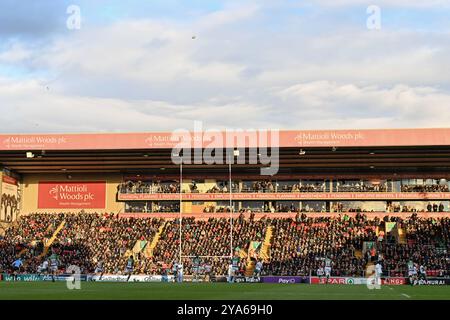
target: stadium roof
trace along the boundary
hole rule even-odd
[[[438,129],[345,130],[303,131],[271,131],[266,137],[261,130],[254,136],[247,132],[234,133],[232,144],[227,143],[225,133],[199,133],[184,133],[185,142],[193,148],[201,148],[246,147],[246,156],[250,148],[269,146],[279,146],[280,174],[285,176],[296,175],[326,176],[340,174],[344,176],[359,174],[367,175],[388,174],[408,175],[409,174],[448,175],[450,171],[450,128]],[[58,134],[26,134],[0,135],[0,166],[19,173],[94,172],[116,172],[129,173],[144,172],[155,175],[176,176],[179,169],[171,160],[172,149],[178,145],[180,135],[167,132],[150,132],[144,133]],[[208,177],[224,175],[228,169],[227,163],[222,165],[188,164],[184,166],[186,175],[200,176],[205,175],[205,167],[208,167]],[[259,165],[249,164],[234,164],[234,172],[244,175],[259,175]],[[32,152],[32,157],[27,157],[26,152]],[[303,149],[304,154],[298,152]]]

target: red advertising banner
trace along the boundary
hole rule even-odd
[[[105,209],[106,191],[106,181],[84,182],[47,182],[39,182],[38,195],[38,209]]]
[[[347,192],[342,192],[326,193],[320,192],[316,193],[310,192],[302,193],[232,193],[232,199],[237,200],[262,200],[266,199],[279,200],[432,200],[445,200],[450,199],[450,192],[422,193],[416,193],[412,192],[404,193],[397,193],[385,192],[381,193],[371,192],[357,192],[353,193]],[[133,200],[147,200],[151,201],[164,200],[179,200],[179,193],[159,193],[157,194],[119,194],[118,200],[122,201]],[[231,194],[227,193],[187,193],[182,195],[183,200],[199,201],[216,200],[229,200]]]
[[[315,277],[311,277],[310,279],[310,283],[313,284],[355,284],[353,278],[341,277],[331,277],[327,279],[328,278],[322,277],[324,278]]]
[[[403,277],[393,277],[389,278],[382,278],[381,280],[383,285],[403,285],[407,284],[407,279]]]
[[[357,285],[367,285],[369,278],[349,277],[330,277],[328,280],[324,277],[321,278],[317,277],[310,277],[310,284],[334,284]],[[382,278],[380,282],[384,285],[403,285],[407,283],[406,278],[398,277],[391,278]]]
[[[3,175],[2,180],[2,182],[13,185],[17,185],[18,183],[18,182],[15,178],[5,175]]]
[[[184,147],[197,148],[268,147],[328,147],[335,146],[350,147],[365,146],[369,147],[376,146],[429,146],[450,145],[450,128],[425,128],[421,129],[384,129],[362,130],[336,130],[272,131],[268,130],[235,132],[199,132],[201,131],[179,133],[163,132],[101,134],[18,134],[14,135],[6,134],[0,135],[0,150],[94,150],[147,149],[170,149],[180,146],[180,141]]]

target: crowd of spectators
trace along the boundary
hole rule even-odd
[[[410,184],[406,185],[402,185],[401,187],[401,191],[404,192],[449,192],[449,188],[448,184],[437,184],[417,185]]]
[[[386,273],[393,275],[406,273],[406,265],[409,260],[426,265],[429,270],[438,270],[441,275],[450,275],[450,218],[422,218],[415,214],[407,218],[391,217],[369,219],[366,215],[358,213],[352,217],[346,214],[335,217],[308,217],[303,213],[297,213],[296,218],[262,218],[256,221],[253,214],[248,219],[241,215],[233,220],[233,243],[231,247],[231,227],[229,218],[196,219],[190,216],[182,219],[182,251],[185,274],[193,274],[193,256],[205,256],[201,262],[211,264],[213,274],[227,274],[230,253],[239,256],[247,252],[252,241],[263,242],[267,228],[271,226],[273,234],[271,242],[270,261],[264,264],[262,275],[313,275],[327,257],[333,261],[332,276],[362,276],[368,263],[381,260]],[[124,218],[114,214],[94,214],[81,212],[72,214],[34,214],[22,216],[0,239],[0,271],[9,270],[12,262],[20,255],[24,261],[23,272],[36,272],[38,266],[46,257],[41,256],[44,246],[63,220],[65,225],[58,234],[48,254],[57,253],[60,257],[62,270],[69,265],[79,265],[83,272],[93,272],[98,263],[102,261],[105,273],[122,273],[130,251],[139,240],[150,242],[160,227],[165,226],[151,257],[139,252],[136,257],[135,273],[164,273],[179,258],[179,219],[167,220],[160,218]],[[398,242],[392,234],[376,233],[377,228],[383,230],[387,222],[395,222],[398,228],[406,230],[406,243]],[[372,243],[376,256],[371,250],[368,255],[363,254],[364,243]],[[246,260],[241,260],[239,267],[240,273],[245,272]]]
[[[229,182],[227,181],[221,181],[217,183],[205,192],[209,193],[225,193],[230,192],[229,186]],[[235,182],[232,182],[231,187],[232,185],[232,192],[236,193],[240,192],[239,184]]]
[[[64,215],[60,214],[49,215],[45,214],[31,214],[22,217],[17,221],[10,228],[6,229],[4,236],[0,240],[0,272],[3,270],[9,270],[12,262],[19,255],[26,259],[30,268],[36,270],[38,263],[36,257],[41,254],[47,241],[50,239],[53,233],[63,220]]]
[[[337,181],[335,191],[338,192],[386,192],[388,188],[388,186],[387,182],[374,184],[376,183],[368,183],[363,181],[349,182],[341,181]]]
[[[436,203],[427,202],[426,208],[420,207],[416,205],[406,205],[408,204],[403,205],[398,203],[393,204],[388,202],[386,207],[386,211],[389,212],[442,212],[446,211],[445,208],[444,204],[442,202]]]
[[[242,188],[242,192],[260,192],[269,193],[278,192],[282,193],[301,192],[326,192],[326,186],[325,182],[318,182],[298,183],[294,183],[282,182],[278,183],[270,180],[264,180],[262,181],[255,181],[251,183],[244,183]]]
[[[358,259],[355,255],[355,250],[362,250],[362,241],[371,241],[376,238],[375,229],[379,223],[379,219],[369,220],[364,215],[358,215],[354,218],[339,219],[327,217],[309,218],[304,215],[297,215],[297,219],[273,219],[274,234],[271,250],[271,262],[264,266],[263,274],[270,275],[305,275],[314,274],[318,268],[322,266],[324,258],[329,258],[334,262],[333,275],[341,276],[350,275],[362,275],[367,262],[364,258]]]
[[[431,218],[421,218],[414,214],[407,219],[395,218],[391,220],[399,223],[401,227],[406,229],[406,235],[407,243],[398,243],[394,241],[381,243],[381,250],[385,269],[393,275],[404,275],[407,271],[407,264],[410,259],[418,264],[423,264],[429,270],[437,271],[437,275],[450,275],[450,218],[444,218],[437,219]]]
[[[204,213],[227,213],[231,212],[231,207],[229,206],[220,206],[208,205],[210,206],[205,206],[205,208],[203,210]],[[243,212],[242,210],[241,212]]]
[[[71,265],[78,265],[83,272],[93,272],[98,262],[102,262],[106,272],[113,273],[121,272],[125,269],[126,251],[132,249],[137,240],[144,240],[151,241],[163,220],[153,218],[120,218],[114,214],[97,214],[77,213],[75,214],[35,214],[21,217],[17,225],[7,230],[3,242],[0,264],[0,268],[7,271],[15,257],[20,255],[25,262],[23,272],[37,272],[37,267],[48,257],[41,257],[46,238],[50,238],[59,224],[64,221],[65,225],[58,234],[48,254],[55,253],[59,255],[62,270]],[[34,250],[34,243],[42,243],[41,250]]]
[[[278,192],[282,193],[301,192],[325,192],[329,191],[327,185],[324,180],[320,181],[285,181],[260,180],[256,181],[232,181],[232,192],[257,193],[269,193]],[[121,193],[144,193],[148,194],[155,193],[176,193],[180,191],[179,181],[133,181],[129,180],[123,182],[118,185],[118,191]],[[333,192],[384,192],[391,191],[390,184],[386,181],[382,181],[378,183],[360,180],[356,181],[342,181],[338,180],[333,183]],[[449,188],[448,184],[401,184],[401,192],[449,192]],[[205,191],[200,191],[199,185],[194,179],[189,185],[189,193],[196,193],[204,192],[209,193],[225,193],[230,191],[229,181],[218,181],[216,184]]]
[[[151,182],[151,181],[144,182],[142,181],[133,181],[125,181],[119,184],[117,189],[119,193],[126,194],[134,194],[141,193],[145,194],[160,193],[179,193],[180,189],[179,182],[173,181],[166,182],[156,181]]]
[[[231,224],[229,219],[223,218],[210,218],[207,220],[200,220],[192,218],[184,218],[182,221],[182,255],[191,257],[183,260],[185,270],[187,274],[192,274],[192,258],[197,255],[200,256],[213,256],[203,260],[211,264],[213,273],[222,275],[227,274],[229,259],[225,258],[231,254],[231,233],[233,236],[233,254],[239,255],[242,249],[246,252],[251,241],[264,241],[267,224],[271,222],[265,219],[257,220],[251,219],[245,219],[242,215],[233,221],[233,229],[231,232]],[[179,250],[179,220],[173,220],[166,225],[164,234],[162,235],[154,252],[154,260],[167,263],[173,261],[178,260]]]
[[[275,192],[276,184],[270,180],[265,180],[261,181],[245,182],[242,187],[242,192],[266,192],[270,193]]]
[[[168,213],[170,212],[175,213],[180,211],[180,209],[179,202],[155,202],[152,207],[152,211],[155,212],[163,212]]]
[[[273,219],[274,234],[271,251],[271,261],[264,267],[263,275],[303,275],[316,274],[317,269],[323,266],[325,257],[333,260],[332,275],[337,276],[363,276],[368,263],[381,261],[386,275],[397,276],[405,276],[407,272],[407,264],[410,260],[416,263],[425,265],[427,269],[441,276],[450,275],[450,218],[435,219],[429,218],[419,218],[416,213],[404,220],[399,217],[381,220],[377,218],[370,220],[363,214],[357,214],[354,218],[346,216],[335,218],[309,218],[304,215],[297,215],[296,219]],[[382,229],[385,222],[398,222],[398,228],[405,228],[407,236],[407,244],[400,244],[392,234],[385,236],[384,231],[376,234],[377,226]],[[363,254],[363,242],[374,243],[374,248]]]

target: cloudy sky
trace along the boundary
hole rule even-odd
[[[69,0],[0,0],[0,133],[58,132],[167,131],[179,128],[192,129],[194,120],[203,121],[204,128],[251,128],[292,129],[450,127],[450,0],[248,0],[147,0]],[[381,29],[368,28],[366,24],[372,13],[366,10],[371,4],[380,7]],[[79,6],[81,20],[80,29],[67,28],[67,22],[74,21],[73,11],[66,13],[70,5]]]

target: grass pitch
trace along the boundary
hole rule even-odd
[[[260,283],[250,284],[204,283],[115,283],[81,282],[81,290],[68,290],[64,282],[0,282],[0,300],[15,300],[19,299],[32,300],[161,300],[251,300],[255,299],[262,300],[339,300],[343,299],[360,300],[450,300],[450,286],[383,286],[379,289],[369,290],[365,285],[320,285],[298,284],[264,284]]]

